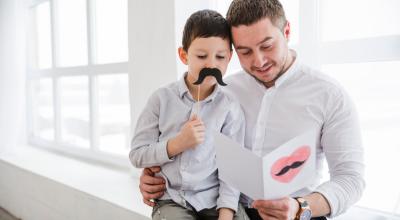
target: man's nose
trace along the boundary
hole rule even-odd
[[[253,65],[258,68],[262,68],[264,66],[266,58],[265,60],[265,58],[264,54],[259,52],[258,53],[254,53],[253,61]]]

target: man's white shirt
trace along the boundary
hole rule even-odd
[[[240,103],[246,117],[245,147],[262,156],[270,152],[280,145],[302,133],[310,130],[317,131],[321,137],[317,143],[316,158],[317,177],[312,185],[295,193],[290,196],[303,196],[312,192],[320,192],[327,200],[331,208],[331,217],[341,214],[360,198],[365,186],[363,175],[364,170],[363,151],[357,112],[353,103],[348,95],[338,83],[326,75],[301,64],[296,59],[289,69],[277,79],[274,86],[267,88],[244,70],[225,79],[228,85],[225,89],[229,95],[236,98]],[[330,181],[320,184],[324,156],[329,164]],[[242,201],[249,202],[247,197]]]

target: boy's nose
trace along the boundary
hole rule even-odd
[[[217,67],[216,62],[214,59],[211,59],[207,61],[206,66],[208,68],[216,68]]]

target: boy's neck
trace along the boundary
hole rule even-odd
[[[194,80],[192,83],[188,76],[185,77],[185,82],[191,95],[192,95],[193,99],[197,101],[197,100],[201,101],[205,99],[210,95],[212,94],[216,85],[207,86],[207,85],[202,84],[199,86],[200,85],[194,85],[193,82],[195,82]],[[198,90],[200,86],[200,94],[199,92],[198,94]]]

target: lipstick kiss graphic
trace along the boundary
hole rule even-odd
[[[303,167],[310,155],[311,151],[311,150],[309,146],[301,146],[289,156],[278,159],[272,166],[270,174],[271,174],[272,178],[280,182],[287,183],[293,180],[293,179],[300,171]]]

